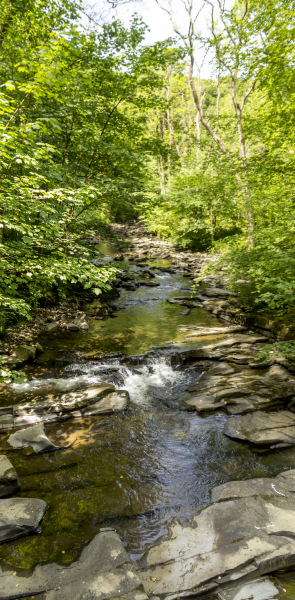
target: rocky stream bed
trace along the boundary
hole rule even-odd
[[[295,377],[281,361],[257,362],[257,356],[275,330],[260,322],[251,328],[236,299],[226,288],[225,276],[206,278],[199,290],[192,289],[192,281],[209,257],[203,254],[180,252],[147,233],[136,224],[113,227],[125,242],[121,249],[104,247],[97,238],[89,241],[108,254],[95,260],[116,262],[119,270],[113,297],[92,303],[62,320],[34,323],[34,339],[10,348],[6,363],[16,367],[26,359],[27,382],[2,389],[0,407],[0,600],[38,597],[44,600],[132,600],[194,598],[229,600],[295,599],[295,485]]]

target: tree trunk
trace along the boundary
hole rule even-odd
[[[166,194],[166,182],[164,164],[163,157],[161,156],[160,155],[158,163],[160,176],[160,182],[161,194],[164,195]]]

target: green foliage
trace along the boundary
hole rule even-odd
[[[270,359],[285,358],[288,362],[293,364],[295,361],[295,341],[291,341],[277,342],[273,344],[269,344],[265,345],[263,349],[259,353],[255,359],[256,361],[260,360],[264,360],[266,363]]]
[[[216,77],[193,80],[203,113],[214,133],[214,139],[198,112],[187,76],[187,63],[192,55],[169,39],[149,47],[143,45],[145,26],[136,14],[128,30],[115,20],[99,29],[83,27],[80,17],[82,4],[68,0],[31,0],[27,2],[2,0],[0,20],[1,85],[0,90],[0,301],[0,329],[17,318],[30,318],[30,306],[52,301],[86,289],[97,293],[108,289],[115,272],[115,266],[97,267],[93,264],[94,253],[84,240],[113,219],[123,220],[140,216],[150,229],[179,246],[202,250],[212,248],[222,253],[221,264],[226,265],[231,287],[241,294],[246,308],[283,310],[295,304],[294,205],[295,174],[294,113],[294,21],[295,9],[293,0],[244,1],[228,2],[222,19],[212,21],[213,30],[206,37],[194,36],[216,63]]]
[[[199,164],[195,165],[195,160],[191,157],[183,160],[182,166],[175,168],[169,187],[165,194],[161,194],[154,184],[153,190],[150,185],[147,195],[147,202],[141,206],[141,210],[144,214],[144,221],[150,229],[155,231],[162,237],[171,241],[181,247],[188,247],[200,250],[204,250],[210,247],[214,241],[228,235],[233,230],[237,231],[237,225],[238,211],[235,203],[237,192],[233,179],[222,167],[222,162],[216,158],[216,165],[208,165],[204,149],[199,156]],[[218,172],[217,166],[221,167]]]
[[[142,108],[154,106],[155,91],[162,81],[157,69],[160,59],[172,60],[164,42],[151,49],[142,46],[145,27],[139,18],[135,16],[128,31],[118,20],[103,26],[99,33],[94,29],[83,29],[80,20],[80,4],[64,0],[31,0],[27,3],[3,1],[0,18],[1,79],[0,94],[0,243],[1,263],[0,268],[1,328],[18,318],[30,318],[30,307],[64,298],[70,293],[88,289],[96,294],[108,290],[116,272],[115,266],[96,267],[92,261],[95,254],[83,239],[95,234],[94,228],[115,218],[123,219],[134,216],[137,203],[141,201],[145,146],[151,145],[144,135],[146,120]]]
[[[0,383],[4,383],[7,384],[13,382],[18,383],[22,383],[26,381],[27,379],[25,373],[24,373],[20,371],[12,370],[8,368],[3,366],[3,362],[1,356],[0,359]]]

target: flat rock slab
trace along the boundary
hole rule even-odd
[[[105,384],[101,385],[95,385],[85,389],[53,396],[46,400],[24,403],[5,408],[3,414],[0,414],[0,430],[4,431],[24,426],[32,426],[49,422],[62,421],[66,419],[77,418],[99,414],[108,414],[119,411],[124,410],[127,406],[129,402],[129,395],[127,391],[121,390],[116,391],[114,385]],[[44,443],[51,444],[47,437],[47,441],[43,439]],[[51,447],[52,451],[57,447]]]
[[[82,416],[93,416],[97,415],[117,412],[126,409],[129,403],[129,393],[123,390],[111,393],[106,396],[101,400],[82,410]]]
[[[236,335],[227,336],[221,341],[217,343],[206,344],[200,345],[195,348],[191,349],[180,350],[178,353],[179,358],[184,362],[191,359],[210,359],[231,362],[229,363],[243,364],[248,365],[253,364],[258,353],[263,347],[268,340],[265,336],[250,334],[237,333]]]
[[[188,338],[202,336],[220,335],[246,331],[245,327],[236,325],[238,326],[211,327],[213,328],[208,327],[186,326],[179,326],[180,330],[190,332],[184,337]]]
[[[182,597],[220,593],[224,589],[237,588],[246,579],[253,580],[277,570],[295,565],[295,505],[294,501],[295,483],[295,469],[284,473],[276,478],[241,482],[232,482],[219,487],[212,499],[219,500],[205,509],[195,517],[190,528],[175,524],[171,529],[169,539],[152,548],[145,556],[146,565],[140,574],[147,592],[172,600]]]
[[[274,584],[269,578],[264,578],[243,584],[235,589],[218,593],[219,600],[275,600],[280,597],[280,593],[278,589]]]
[[[1,430],[3,431],[13,429],[14,425],[14,419],[12,414],[3,414],[1,415],[0,416],[0,432]]]
[[[118,535],[114,530],[109,529],[101,531],[83,551],[79,559],[67,567],[54,563],[36,567],[30,577],[23,575],[21,571],[15,573],[13,569],[9,570],[6,565],[0,572],[0,580],[1,600],[11,600],[44,592],[46,600],[109,600],[113,599],[128,600],[148,600],[135,568],[124,548]]]
[[[41,424],[34,426],[18,431],[10,436],[7,441],[13,448],[17,449],[21,449],[28,446],[32,447],[36,453],[52,452],[61,448],[52,443],[46,435],[44,429],[44,425],[42,422]]]
[[[19,479],[17,474],[12,464],[8,458],[4,455],[0,455],[0,498],[6,497],[11,495],[19,491],[21,487]]]
[[[194,388],[194,393],[183,400],[183,407],[189,410],[196,410],[200,413],[222,409],[233,415],[274,408],[284,408],[294,398],[295,386],[295,379],[283,366],[275,365],[262,371],[243,367],[237,364],[231,367],[233,372],[226,371],[226,363],[221,361],[202,374]]]
[[[1,543],[27,535],[39,532],[39,527],[48,506],[44,501],[36,499],[27,498],[12,498],[0,500],[0,541]]]
[[[214,503],[243,498],[246,498],[262,496],[265,500],[277,503],[281,499],[283,503],[285,498],[289,498],[292,500],[295,490],[295,470],[291,470],[283,472],[275,478],[258,478],[247,480],[230,482],[214,487],[211,491],[211,501]]]
[[[224,434],[233,439],[240,441],[246,441],[257,446],[264,446],[272,448],[291,446],[295,444],[295,414],[289,411],[286,410],[278,412],[266,412],[260,411],[237,417],[233,417],[228,420],[224,428]]]

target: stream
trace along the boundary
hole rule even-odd
[[[43,499],[49,504],[39,535],[16,540],[0,547],[0,558],[11,566],[28,570],[39,564],[55,561],[66,565],[74,560],[102,527],[111,526],[117,530],[129,554],[139,567],[147,550],[168,534],[169,528],[176,520],[187,526],[199,510],[210,504],[210,488],[228,481],[278,475],[281,470],[295,467],[295,450],[290,448],[283,451],[258,452],[225,437],[222,432],[226,417],[222,412],[201,418],[197,413],[181,410],[181,399],[198,379],[200,373],[194,365],[177,366],[169,353],[164,356],[157,347],[183,341],[184,334],[179,325],[198,325],[210,327],[223,325],[203,308],[194,308],[186,315],[182,306],[167,303],[167,299],[190,293],[192,282],[180,272],[172,273],[157,269],[169,267],[169,261],[148,261],[147,266],[154,271],[157,287],[141,286],[134,290],[122,289],[119,298],[112,301],[114,316],[103,321],[91,319],[88,332],[56,334],[39,339],[45,350],[34,365],[26,368],[29,379],[27,383],[15,385],[11,395],[1,400],[2,404],[47,397],[54,391],[64,392],[84,387],[103,380],[129,392],[131,401],[128,410],[118,414],[46,424],[46,434],[56,444],[70,446],[58,452],[38,455],[29,448],[16,451],[7,444],[8,434],[1,436],[1,451],[10,458],[20,478],[22,486],[20,496]],[[146,354],[139,359],[122,360],[118,355],[108,357],[103,354],[122,352],[127,357]],[[133,272],[140,272],[143,266],[133,266]],[[186,345],[199,343],[194,340]]]

